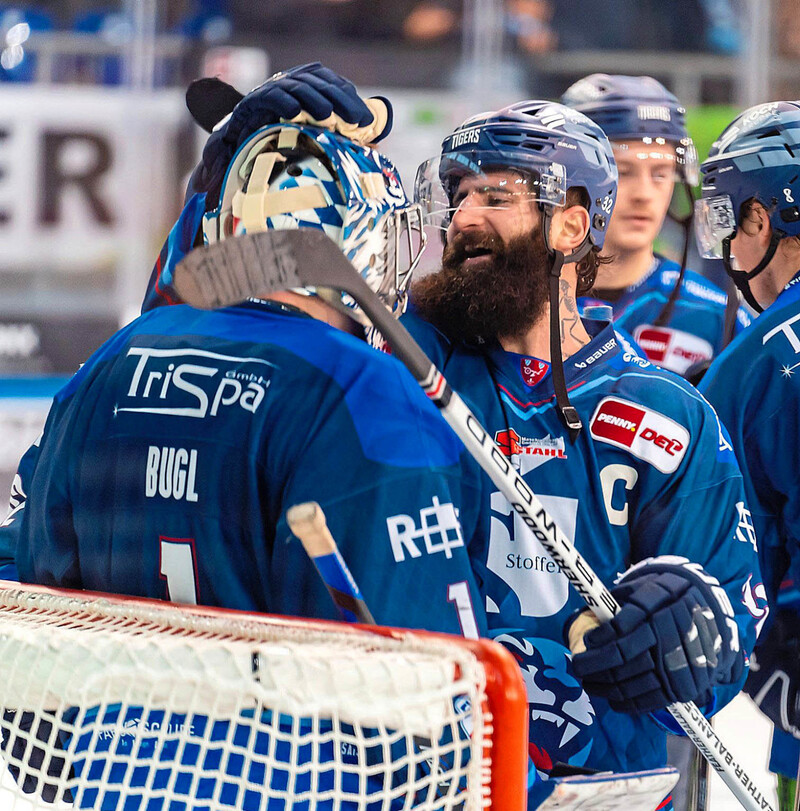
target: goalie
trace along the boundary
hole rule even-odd
[[[327,301],[308,290],[292,290],[209,313],[182,306],[156,308],[132,322],[98,349],[55,399],[40,442],[27,459],[25,508],[15,512],[5,529],[15,531],[15,564],[21,581],[270,613],[334,619],[334,607],[315,569],[286,524],[286,508],[312,499],[320,503],[341,549],[378,623],[484,637],[488,630],[467,549],[482,533],[480,471],[399,361],[371,348],[351,301]],[[218,210],[203,222],[207,242],[224,240],[261,230],[314,226],[333,238],[389,308],[401,313],[410,277],[422,246],[419,209],[408,202],[393,165],[376,151],[335,133],[303,124],[270,124],[251,134],[236,152],[225,174]],[[126,769],[115,764],[99,781],[85,764],[77,805],[93,808],[100,782],[117,788]],[[38,760],[20,755],[27,737],[10,737],[5,748],[33,768]],[[99,727],[131,724],[134,717],[96,717]],[[182,729],[189,721],[161,716],[157,723]],[[415,245],[405,263],[397,244]],[[105,747],[119,755],[124,739]],[[322,751],[319,757],[330,762],[340,755]]]

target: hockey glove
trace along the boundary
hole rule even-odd
[[[587,631],[582,637],[586,650],[573,655],[573,668],[588,693],[606,698],[614,710],[634,715],[660,710],[675,702],[694,701],[702,706],[711,702],[713,685],[734,681],[740,677],[744,664],[732,611],[727,596],[715,579],[684,558],[671,557],[648,560],[629,569],[612,592],[622,608],[613,619]],[[578,650],[574,632],[571,637],[571,649]]]
[[[336,131],[362,144],[378,141],[390,133],[392,122],[392,110],[388,100],[379,97],[362,100],[352,83],[317,62],[304,65],[277,74],[244,96],[229,85],[217,79],[201,79],[190,85],[186,95],[187,106],[198,124],[211,132],[200,162],[193,172],[187,191],[187,200],[193,193],[206,192],[209,207],[216,206],[220,188],[229,164],[239,146],[260,127],[282,121],[309,124]]]
[[[794,609],[780,608],[776,613],[768,632],[759,642],[751,658],[750,672],[744,689],[774,724],[787,733],[800,738],[800,617]]]

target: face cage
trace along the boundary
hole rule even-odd
[[[419,166],[415,182],[414,201],[421,209],[424,225],[447,231],[453,216],[463,204],[452,206],[452,190],[445,186],[448,175],[443,183],[439,173],[442,160],[453,163],[452,179],[459,182],[465,177],[477,177],[481,174],[480,167],[484,160],[470,153],[457,153],[453,155],[439,155],[424,162]],[[566,199],[566,172],[563,164],[542,162],[542,171],[531,167],[519,168],[509,165],[492,164],[486,171],[509,171],[531,179],[531,191],[512,193],[506,204],[481,205],[472,203],[476,209],[488,211],[506,210],[518,205],[520,201],[537,202],[555,206],[564,206]],[[465,201],[481,190],[477,188],[465,197]],[[455,172],[460,166],[465,170],[460,173]],[[495,161],[497,155],[491,154]]]
[[[713,197],[701,198],[695,202],[694,226],[697,241],[701,256],[710,259],[720,259],[724,258],[723,247],[723,241],[734,237],[736,233],[736,219],[733,204],[729,195],[721,195]]]
[[[408,290],[414,271],[418,265],[427,243],[427,235],[425,231],[422,211],[419,205],[413,204],[401,211],[394,211],[391,224],[387,222],[387,227],[393,228],[393,247],[394,285],[395,301],[391,308],[397,318],[406,310]],[[403,234],[405,234],[409,260],[407,268],[401,269],[400,264]],[[414,235],[418,238],[418,243],[415,249]],[[386,273],[387,280],[390,274]]]
[[[422,214],[419,205],[411,204],[406,208],[394,211],[386,218],[382,227],[383,233],[384,253],[381,262],[384,270],[376,289],[370,284],[387,308],[398,318],[404,313],[407,306],[408,289],[415,269],[418,265],[427,243]],[[341,301],[345,313],[369,329],[371,324],[362,313],[357,303],[348,294],[342,294]],[[409,259],[407,267],[401,268],[400,263],[404,239],[404,234]],[[418,241],[415,248],[415,234]]]

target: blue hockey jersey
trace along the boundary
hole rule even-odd
[[[565,362],[567,389],[584,427],[573,445],[556,413],[549,363],[504,351],[499,345],[471,346],[452,343],[410,311],[403,322],[516,466],[543,504],[607,585],[634,563],[658,556],[676,556],[694,561],[719,581],[729,597],[741,647],[746,652],[754,645],[756,621],[749,595],[761,582],[754,544],[740,527],[749,524],[741,477],[727,438],[712,409],[689,384],[636,355],[622,351],[609,322],[583,321],[593,340]],[[531,730],[531,758],[544,771],[557,761],[604,770],[634,771],[666,764],[665,729],[650,716],[634,717],[614,712],[602,699],[589,698],[572,672],[570,656],[562,638],[566,619],[585,604],[501,493],[490,494],[491,528],[486,544],[473,557],[491,633],[506,644],[519,659],[528,689]],[[720,708],[740,690],[741,682],[717,686],[706,711]]]
[[[788,575],[796,582],[800,582],[800,480],[796,472],[800,469],[800,309],[800,277],[799,273],[765,312],[761,314],[749,329],[734,340],[711,366],[701,384],[701,389],[728,428],[743,475],[758,544],[769,603],[776,602],[781,581]]]
[[[680,269],[679,264],[657,255],[653,267],[643,279],[626,289],[620,298],[612,304],[615,326],[629,333],[653,363],[682,375],[694,364],[712,359],[722,350],[726,301],[726,293],[690,268],[686,270],[680,293],[668,325],[654,326],[676,283]],[[748,313],[740,307],[737,313],[735,334],[745,328],[751,322]],[[599,299],[584,297],[579,300],[581,307],[607,303]]]
[[[701,384],[702,389],[728,428],[740,463],[751,508],[769,603],[778,604],[781,582],[786,578],[800,584],[800,478],[800,319],[800,276],[799,272],[773,303],[744,334],[738,336],[711,366]],[[775,729],[770,768],[793,778],[796,774],[800,744],[788,734]]]
[[[467,549],[480,542],[489,518],[480,511],[485,477],[405,368],[395,359],[369,348],[364,342],[280,304],[253,300],[225,310],[205,313],[182,305],[157,309],[140,317],[106,342],[56,396],[41,440],[22,459],[13,509],[0,533],[7,554],[12,551],[22,581],[296,616],[336,619],[333,603],[312,563],[285,523],[286,509],[312,499],[321,505],[333,535],[378,623],[484,637],[488,628]],[[113,744],[96,730],[147,723],[182,730],[188,718],[160,709],[110,706],[101,713],[84,713],[71,767],[87,780],[73,799],[77,808],[136,808],[138,786],[171,779],[178,743],[168,735],[164,747],[145,736],[131,781],[131,751],[124,738]],[[191,717],[191,734],[201,737],[212,722],[217,738],[239,737],[255,754],[249,779],[257,787],[261,756],[280,761],[284,756],[270,739],[274,718],[264,717],[260,726],[247,714],[234,718]],[[241,765],[232,760],[199,790],[204,798],[218,792],[223,806],[280,811],[286,804],[254,790],[238,794]],[[355,763],[359,756],[326,743],[312,756],[310,747],[291,757],[319,759],[320,787],[333,786],[334,772],[325,763]],[[378,793],[384,788],[378,760],[372,759],[375,776],[361,786],[354,771],[341,776],[344,791]],[[289,728],[315,733],[311,721],[286,718]],[[183,758],[176,793],[195,761]],[[149,804],[156,811],[167,806],[158,797]],[[71,724],[77,710],[70,708],[64,718]],[[276,767],[276,780],[289,778]]]
[[[317,500],[378,623],[461,633],[462,625],[447,588],[460,582],[478,604],[467,548],[478,532],[480,472],[399,361],[376,352],[358,339],[276,304],[252,301],[223,311],[203,312],[184,306],[157,309],[137,319],[102,346],[55,398],[40,445],[25,459],[28,501],[18,515],[16,562],[22,581],[289,615],[337,618],[331,601],[316,571],[285,523],[285,510],[298,502]],[[479,612],[462,630],[485,635],[485,622]]]

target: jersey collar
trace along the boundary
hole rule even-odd
[[[604,361],[618,354],[621,350],[612,326],[609,322],[603,322],[590,319],[582,319],[583,325],[592,340],[564,361],[565,378],[568,389],[581,385],[594,369]],[[504,350],[497,342],[491,342],[487,351],[488,358],[493,367],[503,379],[503,385],[508,386],[515,396],[527,401],[535,393],[537,399],[553,395],[552,373],[548,372],[536,385],[531,387],[523,383],[519,371],[520,365],[528,356]]]

